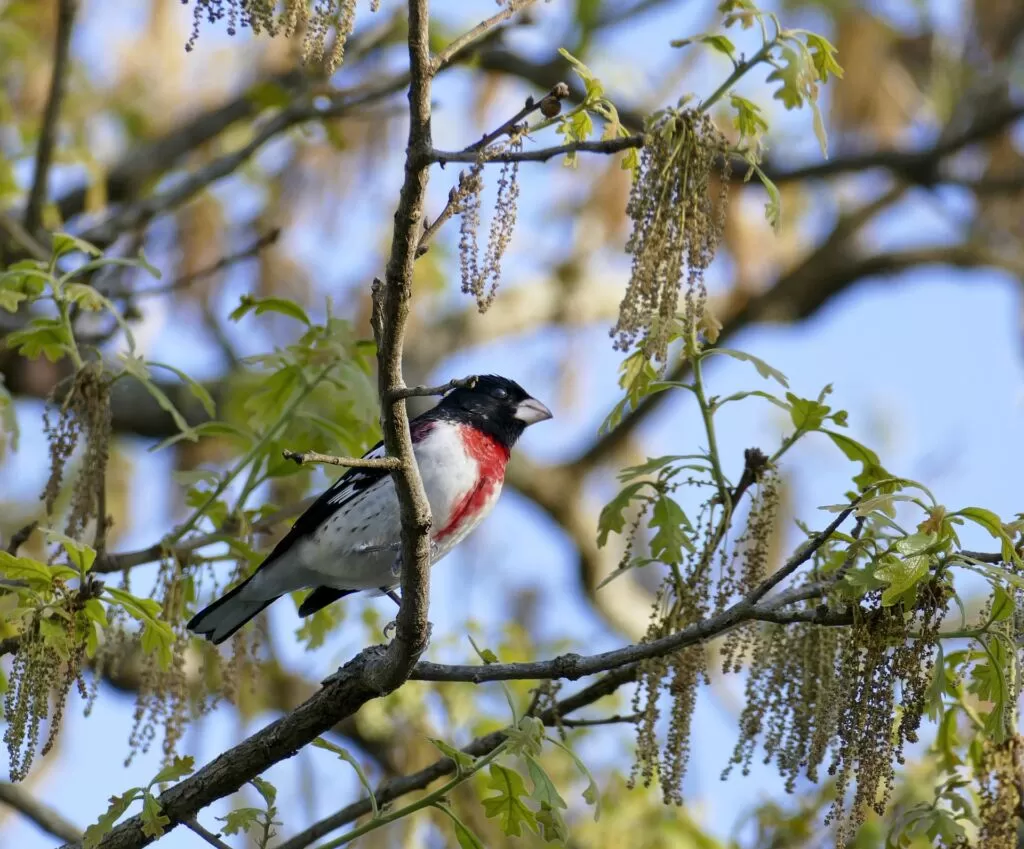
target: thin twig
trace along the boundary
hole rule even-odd
[[[200,824],[197,819],[193,817],[183,821],[184,825],[199,836],[209,844],[217,849],[231,849],[230,846],[220,839],[219,835],[212,833]]]
[[[260,236],[245,248],[235,253],[225,255],[208,267],[181,276],[170,282],[140,289],[120,291],[107,295],[112,298],[133,296],[137,297],[163,294],[187,288],[193,284],[244,260],[255,257],[263,250],[277,241],[281,234],[281,228],[275,228]]]
[[[53,68],[48,96],[45,107],[37,145],[33,182],[29,194],[24,218],[25,229],[31,234],[36,233],[41,221],[42,210],[48,194],[48,177],[56,141],[58,120],[69,71],[70,44],[74,21],[78,8],[78,0],[60,0],[58,7],[58,17],[55,41]]]
[[[83,833],[62,815],[37,799],[25,787],[6,781],[0,781],[0,802],[19,812],[42,830],[53,836],[66,841],[76,841],[81,839]]]
[[[569,153],[586,152],[605,154],[613,154],[629,149],[642,148],[645,142],[645,136],[641,134],[596,141],[584,141],[567,143],[562,145],[533,150],[514,151],[509,150],[486,157],[486,163],[545,162],[555,157]],[[443,164],[450,163],[475,163],[479,158],[479,154],[471,151],[444,151],[435,149],[430,152],[431,161]]]
[[[16,220],[4,212],[0,212],[0,229],[6,233],[11,242],[31,257],[42,262],[48,261],[51,253],[30,233]]]
[[[462,183],[466,172],[462,172],[459,176],[459,184],[450,190],[447,202],[442,211],[433,222],[426,226],[419,239],[416,251],[416,258],[420,257],[427,253],[430,242],[440,229],[458,210],[460,203],[463,198]]]
[[[559,81],[544,97],[536,101],[530,96],[526,101],[524,106],[513,116],[493,131],[484,135],[480,140],[464,149],[463,153],[477,153],[502,136],[507,134],[512,135],[517,131],[521,122],[538,110],[545,110],[553,106],[560,109],[561,101],[569,97],[571,92],[567,84]]]
[[[604,726],[614,724],[622,724],[635,723],[639,718],[639,714],[632,714],[630,715],[614,715],[602,718],[584,719],[562,719],[560,724],[564,727],[569,728],[580,728]]]
[[[539,720],[547,726],[555,725],[558,719],[615,692],[621,686],[635,679],[638,667],[625,667],[609,674],[539,714]],[[374,789],[374,799],[381,805],[428,786],[434,781],[454,772],[456,767],[450,758],[444,757],[415,773],[382,782]],[[351,804],[319,821],[280,844],[276,849],[303,849],[333,831],[371,812],[371,805],[368,797]],[[475,757],[486,756],[505,740],[504,732],[496,731],[474,740],[461,750]]]
[[[412,387],[405,387],[395,390],[388,396],[390,401],[394,401],[414,397],[425,397],[443,395],[456,388],[474,388],[479,379],[475,374],[464,378],[454,379],[444,384],[435,386],[427,386],[423,385]]]
[[[311,451],[299,452],[285,449],[281,452],[285,458],[292,460],[299,465],[307,463],[313,463],[342,466],[353,468],[372,469],[382,469],[391,470],[400,468],[400,462],[394,457],[370,458],[358,458],[329,455]]]
[[[435,55],[426,70],[429,76],[435,75],[458,55],[462,51],[481,39],[502,23],[508,20],[517,12],[531,5],[535,0],[508,0],[502,10],[455,39],[446,47]]]
[[[32,520],[16,532],[11,538],[6,550],[8,554],[16,555],[19,548],[24,544],[39,525],[39,520]]]
[[[838,514],[834,520],[822,531],[805,541],[797,551],[777,570],[763,581],[748,595],[747,600],[754,605],[776,586],[795,572],[798,568],[809,560],[814,554],[833,534],[855,509],[861,498],[856,498],[852,504]]]

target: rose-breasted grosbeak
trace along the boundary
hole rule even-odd
[[[364,589],[389,594],[398,585],[400,574],[400,529],[399,510],[393,482],[387,469],[352,469],[342,476],[303,513],[252,576],[198,613],[188,624],[189,629],[219,644],[279,597],[301,588],[314,588],[299,607],[299,616],[308,616],[344,596]],[[448,393],[434,408],[410,421],[414,451],[433,519],[431,534],[431,564],[436,563],[478,526],[495,505],[501,490],[510,450],[527,426],[551,418],[551,412],[513,381],[497,376],[480,376],[472,388],[458,388]],[[380,442],[365,457],[385,456]]]

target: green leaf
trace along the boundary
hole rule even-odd
[[[820,35],[810,32],[805,32],[804,34],[818,79],[822,82],[827,82],[830,75],[841,79],[843,75],[843,69],[837,61],[835,57],[838,51],[827,39]]]
[[[989,617],[992,623],[1008,619],[1013,616],[1014,608],[1015,607],[1013,598],[1001,585],[996,585],[994,588]]]
[[[706,45],[728,57],[735,62],[735,55],[736,49],[734,44],[727,36],[720,34],[703,34],[689,38],[674,40],[670,42],[671,47],[679,48],[687,46],[694,43],[698,43]]]
[[[788,378],[780,371],[771,366],[763,360],[746,352],[727,348],[716,347],[705,349],[701,354],[702,358],[716,354],[723,354],[735,359],[751,363],[762,377],[766,379],[774,379],[784,387],[789,387]]]
[[[127,353],[121,353],[120,358],[124,366],[125,371],[137,379],[157,402],[160,407],[170,414],[175,424],[185,437],[192,441],[198,441],[198,436],[194,429],[189,426],[187,422],[170,399],[155,383],[151,378],[146,362]]]
[[[285,86],[271,80],[267,80],[251,86],[245,94],[246,99],[261,109],[278,108],[283,108],[291,103],[293,96]]]
[[[49,567],[45,564],[30,558],[13,556],[4,550],[0,550],[0,573],[9,579],[25,581],[35,590],[45,590],[52,586],[54,576]]]
[[[193,772],[194,768],[194,758],[190,756],[179,757],[175,755],[170,764],[164,766],[150,782],[149,788],[167,782],[178,781]]]
[[[790,47],[785,47],[782,51],[782,67],[777,67],[767,78],[768,83],[776,82],[780,83],[773,96],[782,102],[786,109],[790,110],[802,106],[807,93],[804,78],[803,60],[796,50]]]
[[[86,241],[67,233],[58,232],[53,234],[52,241],[52,248],[54,257],[58,258],[68,253],[78,251],[93,257],[99,257],[103,254],[99,248]]]
[[[454,747],[444,741],[437,738],[427,738],[442,754],[448,757],[455,763],[456,767],[457,773],[464,774],[473,768],[476,760],[473,756]]]
[[[261,824],[265,812],[255,807],[243,807],[231,811],[224,817],[216,817],[218,821],[224,823],[221,829],[226,835],[233,835],[242,832],[247,832],[256,826]]]
[[[434,803],[433,807],[443,812],[452,820],[457,841],[460,849],[485,849],[484,845],[479,839],[446,804],[439,803]]]
[[[507,749],[512,755],[537,755],[541,753],[544,736],[544,727],[540,720],[532,716],[524,716],[518,724],[509,728],[506,733],[508,742]]]
[[[648,459],[644,463],[624,468],[618,474],[619,481],[625,482],[637,477],[649,475],[669,465],[682,460],[707,460],[706,455],[700,454],[686,454],[684,455],[666,455]]]
[[[696,549],[685,531],[693,529],[683,509],[671,498],[665,496],[658,499],[654,506],[650,525],[658,529],[650,542],[651,552],[654,557],[668,564],[678,564],[683,560],[683,549],[691,553]]]
[[[312,323],[303,308],[293,301],[287,299],[274,297],[256,298],[249,295],[242,295],[239,306],[229,315],[229,319],[236,322],[250,312],[254,312],[258,316],[268,312],[273,312],[293,318],[311,327]]]
[[[960,516],[981,526],[995,538],[1002,543],[1002,556],[1005,560],[1017,562],[1019,558],[1013,547],[1013,541],[1007,533],[999,516],[990,510],[976,507],[969,507],[956,512],[952,516]]]
[[[0,307],[12,313],[17,312],[20,302],[28,298],[27,294],[8,288],[0,288]]]
[[[814,133],[819,145],[823,158],[828,158],[828,145],[827,132],[819,105],[816,98],[811,98],[808,100],[812,113],[812,125]]]
[[[730,102],[736,113],[733,123],[740,135],[741,139],[757,139],[769,129],[768,121],[763,117],[761,108],[750,100],[732,92],[730,96]]]
[[[172,372],[186,385],[191,393],[200,403],[208,415],[212,417],[216,414],[216,405],[208,390],[200,383],[185,372],[172,365],[149,360],[148,365],[152,368],[161,368]]]
[[[832,409],[817,401],[800,398],[792,393],[787,393],[786,397],[790,405],[791,418],[795,427],[802,431],[811,431],[819,429]]]
[[[881,599],[883,606],[890,606],[900,600],[903,595],[916,586],[918,582],[928,574],[932,558],[925,555],[915,555],[903,558],[898,558],[889,554],[881,561],[884,565],[875,568],[874,574],[877,579],[884,581],[888,584],[887,588],[883,591]]]
[[[582,794],[585,801],[594,807],[594,821],[600,820],[600,795],[598,786],[590,771],[579,757],[569,746],[554,738],[547,736],[548,742],[559,748],[571,757],[580,771],[588,781],[588,785]]]
[[[534,786],[531,797],[541,803],[554,809],[558,808],[567,809],[567,805],[547,773],[538,761],[532,755],[526,755],[526,761],[531,780]]]
[[[899,554],[905,556],[918,555],[923,553],[935,545],[938,539],[937,534],[931,533],[919,532],[903,538],[896,541],[894,546]]]
[[[142,621],[153,620],[158,617],[162,609],[160,603],[152,599],[138,597],[120,588],[105,585],[104,592],[114,600],[122,605],[133,618]]]
[[[781,226],[782,205],[781,194],[777,186],[757,164],[752,162],[751,166],[768,194],[769,199],[765,206],[765,218],[777,234]]]
[[[1006,714],[1010,695],[1006,673],[1010,661],[1003,640],[994,635],[987,639],[980,637],[976,639],[985,651],[985,659],[975,663],[971,672],[971,681],[967,689],[984,701],[991,702],[992,706],[985,720],[985,730],[998,744],[1007,738]]]
[[[378,807],[373,788],[358,761],[345,749],[321,737],[317,737],[311,745],[331,752],[350,765],[355,771],[360,782],[367,791],[369,798],[374,818],[379,815]]]
[[[48,318],[34,318],[25,328],[6,334],[6,345],[16,350],[25,357],[31,359],[37,358],[41,355],[52,362],[57,362],[64,356],[70,345],[70,341],[65,327],[60,320]]]
[[[110,797],[107,811],[101,815],[98,821],[86,829],[83,838],[83,849],[94,849],[111,829],[120,817],[126,812],[128,808],[143,792],[141,788],[135,787],[120,795]]]
[[[94,563],[97,555],[96,551],[88,545],[75,540],[60,532],[52,529],[45,529],[43,533],[52,541],[59,542],[67,554],[71,563],[82,573],[88,572]]]
[[[277,791],[275,786],[270,782],[260,777],[255,777],[250,782],[264,800],[269,811],[273,809],[276,801]]]
[[[561,813],[556,809],[545,803],[541,803],[540,809],[535,815],[542,835],[546,842],[550,843],[567,844],[569,839],[569,832]]]
[[[534,813],[527,807],[522,798],[527,795],[524,781],[517,773],[501,765],[492,763],[489,769],[490,777],[486,787],[497,791],[497,795],[487,797],[482,800],[486,816],[490,818],[497,818],[504,833],[509,836],[522,836],[524,828],[536,833],[538,828]]]
[[[108,810],[101,816],[97,822],[86,829],[83,836],[83,849],[93,849],[112,828],[116,822],[125,812],[130,805],[142,792],[140,788],[133,788],[118,796],[110,796]]]
[[[143,797],[143,809],[141,814],[143,834],[149,837],[158,838],[165,832],[165,826],[170,825],[170,819],[162,811],[157,799],[147,792]]]
[[[643,481],[638,481],[624,487],[602,510],[599,517],[598,547],[603,547],[606,543],[610,533],[620,533],[625,526],[626,521],[624,513],[638,491],[649,483]]]
[[[162,669],[168,669],[173,661],[173,655],[174,633],[167,623],[156,621],[146,621],[143,626],[140,644],[143,651],[148,654],[155,654]]]
[[[81,308],[88,311],[97,311],[102,309],[107,303],[101,294],[93,287],[87,284],[72,282],[63,285],[62,292],[66,300],[77,305]]]

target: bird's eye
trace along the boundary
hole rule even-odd
[[[499,400],[505,400],[508,396],[508,392],[505,388],[501,387],[494,387],[491,392],[492,397]]]

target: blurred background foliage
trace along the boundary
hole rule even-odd
[[[187,54],[194,8],[173,0],[81,0],[70,44],[71,62],[40,223],[80,234],[116,255],[144,254],[163,274],[158,282],[137,268],[109,269],[95,282],[131,316],[141,350],[202,380],[225,420],[249,423],[274,416],[265,385],[244,358],[295,342],[297,324],[286,315],[226,320],[243,295],[294,300],[320,322],[327,310],[350,323],[338,333],[368,336],[370,281],[386,255],[405,139],[402,87],[393,83],[405,60],[403,4],[385,2],[372,15],[362,2],[343,65],[333,73],[301,60],[301,39],[227,36],[225,24],[205,26]],[[783,216],[778,234],[764,222],[764,190],[735,171],[722,251],[709,277],[712,307],[724,340],[767,324],[798,329],[866,285],[893,287],[926,268],[937,281],[982,272],[1004,287],[1018,287],[1024,275],[1024,6],[1016,0],[783,1],[776,9],[787,23],[825,34],[837,47],[846,76],[824,94],[831,158],[821,161],[806,112],[788,115],[759,78],[743,84],[771,123],[764,168],[782,190]],[[515,581],[514,535],[558,545],[571,622],[604,646],[644,634],[656,580],[638,570],[600,593],[597,588],[618,565],[622,549],[596,547],[597,514],[617,469],[650,455],[650,428],[680,421],[663,394],[648,399],[626,427],[598,437],[596,427],[613,401],[614,361],[606,335],[623,295],[629,176],[616,157],[581,158],[577,166],[524,166],[520,220],[495,304],[483,315],[458,289],[457,231],[443,231],[416,269],[416,293],[406,346],[407,381],[453,377],[476,367],[510,373],[558,409],[559,430],[527,442],[508,471],[523,514],[472,543],[468,557],[485,572],[466,607],[442,598],[435,650],[463,655],[463,623],[509,662],[580,645],[551,623],[564,600]],[[458,150],[561,80],[581,92],[558,47],[566,47],[599,74],[626,127],[639,131],[643,116],[691,90],[706,94],[724,77],[722,58],[698,49],[671,50],[667,42],[717,26],[716,4],[697,0],[564,0],[536,5],[465,55],[435,86],[437,147]],[[628,731],[567,731],[595,758],[605,795],[601,822],[571,810],[573,847],[814,847],[831,845],[822,821],[831,787],[800,786],[792,798],[770,783],[712,785],[723,763],[695,763],[697,796],[725,794],[712,823],[700,806],[662,807],[658,792],[624,789],[632,742]],[[189,473],[238,457],[230,437],[178,441],[155,458],[146,448],[179,432],[171,415],[137,384],[115,385],[107,495],[113,551],[150,544],[187,511]],[[59,0],[0,0],[0,262],[32,253],[34,234],[17,224],[26,199],[53,67]],[[184,746],[219,752],[254,720],[296,706],[348,649],[377,638],[385,608],[347,604],[304,625],[301,644],[330,646],[308,656],[294,645],[295,617],[266,628],[259,660],[216,713],[185,732]],[[501,703],[490,690],[415,684],[370,705],[336,731],[378,777],[408,772],[436,759],[427,736],[449,739],[499,728]],[[17,453],[8,430],[0,447],[0,539],[39,517],[47,464],[38,429],[41,404],[67,374],[66,365],[0,350],[0,374],[22,431]],[[63,809],[88,812],[130,779],[110,763],[90,796],[88,765],[60,755],[75,735],[127,735],[121,725],[146,675],[137,651],[128,646],[106,668],[94,717],[69,719],[54,754],[26,782]],[[317,418],[295,421],[279,446],[353,454],[376,440],[374,379],[354,365],[345,391],[316,394]],[[914,752],[900,776],[887,820],[872,815],[856,837],[856,847],[879,847],[900,810],[933,797],[938,768],[924,752]],[[289,831],[351,796],[323,797],[323,764],[308,754],[293,769]],[[321,472],[283,467],[267,481],[266,504],[290,509],[324,480]],[[488,2],[435,2],[435,36],[441,44],[491,11]],[[367,836],[364,847],[442,845],[415,817]],[[463,789],[452,802],[489,848],[525,844],[502,833]],[[216,684],[194,647],[184,667],[185,700],[202,698]],[[174,379],[159,384],[192,425],[206,418],[194,393]],[[116,328],[85,315],[78,327],[110,355],[117,349]],[[0,807],[0,826],[18,846],[48,845]],[[777,537],[785,537],[794,517],[797,483],[784,476]],[[737,716],[736,696],[716,679],[709,685],[714,709]],[[451,165],[431,187],[431,215],[440,210],[456,169]],[[560,788],[577,782],[571,761],[545,763]],[[0,310],[0,336],[18,330],[26,316]],[[966,326],[948,345],[968,347],[985,326]],[[866,325],[861,339],[841,344],[884,345]],[[174,833],[166,845],[192,845],[194,835]],[[140,569],[134,591],[160,578]],[[605,711],[629,713],[627,697]],[[733,132],[724,106],[720,129]]]

